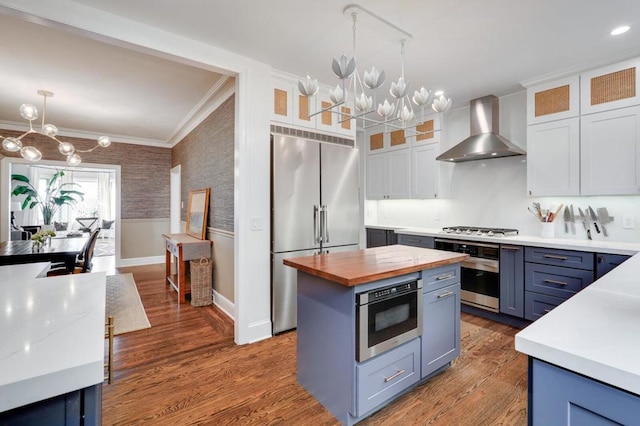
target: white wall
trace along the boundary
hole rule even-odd
[[[526,195],[526,156],[511,157],[443,165],[451,168],[451,198],[436,200],[383,200],[366,202],[365,220],[367,224],[414,227],[437,228],[459,225],[518,228],[521,234],[538,235],[540,224],[526,209],[534,200],[548,207],[553,203],[574,204],[575,214],[578,207],[606,207],[615,220],[606,227],[609,233],[608,241],[640,242],[640,196],[556,197],[530,197]],[[500,98],[500,133],[516,144],[526,149],[526,92],[520,92]],[[449,122],[446,130],[442,136],[447,138],[443,148],[450,146],[469,135],[469,108],[465,107],[451,112],[447,118]],[[576,223],[576,235],[565,234],[561,217],[556,223],[556,237],[586,239],[586,234],[580,223]],[[636,229],[622,229],[622,219],[624,215],[633,216]],[[594,239],[605,239],[602,234],[598,234],[592,229]]]

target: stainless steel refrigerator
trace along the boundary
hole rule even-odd
[[[340,145],[275,134],[272,138],[271,206],[272,210],[272,270],[271,281],[273,334],[296,328],[297,312],[297,270],[283,265],[283,259],[332,252],[354,250],[359,249],[359,208],[358,149]]]

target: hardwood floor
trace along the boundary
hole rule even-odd
[[[189,304],[178,305],[176,293],[164,284],[164,264],[115,269],[106,264],[95,268],[112,273],[132,272],[152,328],[115,336],[115,383],[103,385],[103,425],[153,424],[180,425],[274,424],[281,425],[337,425],[336,419],[296,382],[296,332],[287,332],[267,340],[249,345],[238,346],[233,343],[233,322],[216,307],[193,307]],[[462,354],[448,370],[405,395],[361,423],[365,425],[526,425],[527,358],[513,349],[516,329],[463,313],[462,324]]]

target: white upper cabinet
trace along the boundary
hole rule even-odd
[[[636,105],[640,104],[640,80],[638,77],[638,67],[640,64],[640,58],[634,59],[585,72],[580,75],[581,81],[581,114],[583,115]]]
[[[298,80],[292,76],[276,74],[273,79],[274,95],[274,105],[272,113],[272,121],[291,125],[307,129],[314,129],[326,133],[330,133],[355,139],[355,123],[344,114],[351,114],[351,107],[344,105],[331,108],[333,104],[329,97],[329,87],[321,85],[317,94],[312,97],[302,96],[298,89]],[[317,113],[323,109],[328,111]]]
[[[293,98],[294,88],[291,81],[276,78],[273,82],[274,88],[274,104],[272,114],[272,120],[274,121],[291,124],[293,121]]]
[[[586,195],[611,195],[640,194],[640,106],[630,107],[583,116],[581,120],[581,194]]]
[[[580,105],[580,84],[579,75],[572,76],[527,88],[527,124],[531,125],[578,116]]]
[[[640,194],[640,87],[637,72],[640,58],[636,58],[547,83],[535,85],[527,89],[527,120],[529,125],[527,132],[527,178],[528,194],[532,196],[605,195]]]
[[[439,144],[435,143],[426,144],[412,148],[412,198],[429,199],[438,198],[439,188],[439,169],[440,165],[436,158],[440,152]]]
[[[367,156],[367,199],[406,199],[411,198],[411,149],[400,149]]]
[[[580,191],[580,124],[578,117],[527,126],[527,178],[528,196],[560,196],[579,195]]]

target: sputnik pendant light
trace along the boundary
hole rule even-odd
[[[416,115],[412,105],[423,107],[430,104],[434,112],[447,112],[451,106],[451,99],[446,97],[442,92],[431,91],[422,87],[414,92],[410,99],[410,84],[405,79],[404,60],[406,39],[411,39],[412,35],[379,16],[358,5],[349,5],[344,10],[344,14],[352,16],[353,26],[353,56],[350,60],[344,55],[332,61],[332,70],[335,76],[343,82],[329,92],[329,97],[332,102],[331,106],[315,113],[311,116],[327,111],[337,114],[344,120],[348,120],[360,118],[364,124],[375,125],[384,124],[393,128],[410,130],[417,133],[413,127],[416,123]],[[373,19],[376,24],[382,23],[395,33],[401,35],[401,74],[397,81],[392,82],[389,92],[393,98],[391,102],[386,99],[374,109],[376,89],[380,88],[385,82],[385,73],[374,66],[361,77],[359,73],[356,58],[356,37],[357,19],[359,13]],[[314,96],[319,89],[317,80],[308,76],[297,83],[300,94],[307,96]],[[343,111],[339,111],[337,107],[350,103],[355,114],[348,114]],[[373,118],[369,115],[375,111],[380,118]],[[423,109],[420,114],[425,114]]]
[[[22,104],[19,110],[21,117],[25,119],[29,122],[29,130],[17,137],[4,137],[0,135],[3,147],[6,151],[13,152],[20,152],[21,156],[30,161],[39,161],[42,157],[41,153],[35,146],[24,146],[23,139],[27,135],[35,133],[50,138],[58,143],[58,151],[66,157],[67,164],[71,166],[76,166],[80,164],[82,160],[79,153],[91,152],[98,147],[108,147],[111,143],[110,137],[104,136],[100,136],[97,140],[97,145],[92,148],[85,150],[77,150],[71,143],[62,141],[57,138],[58,130],[56,126],[45,121],[46,115],[47,97],[54,97],[54,93],[44,90],[39,90],[36,92],[44,98],[43,104],[41,125],[40,129],[34,129],[33,123],[39,116],[37,108],[31,104]]]

